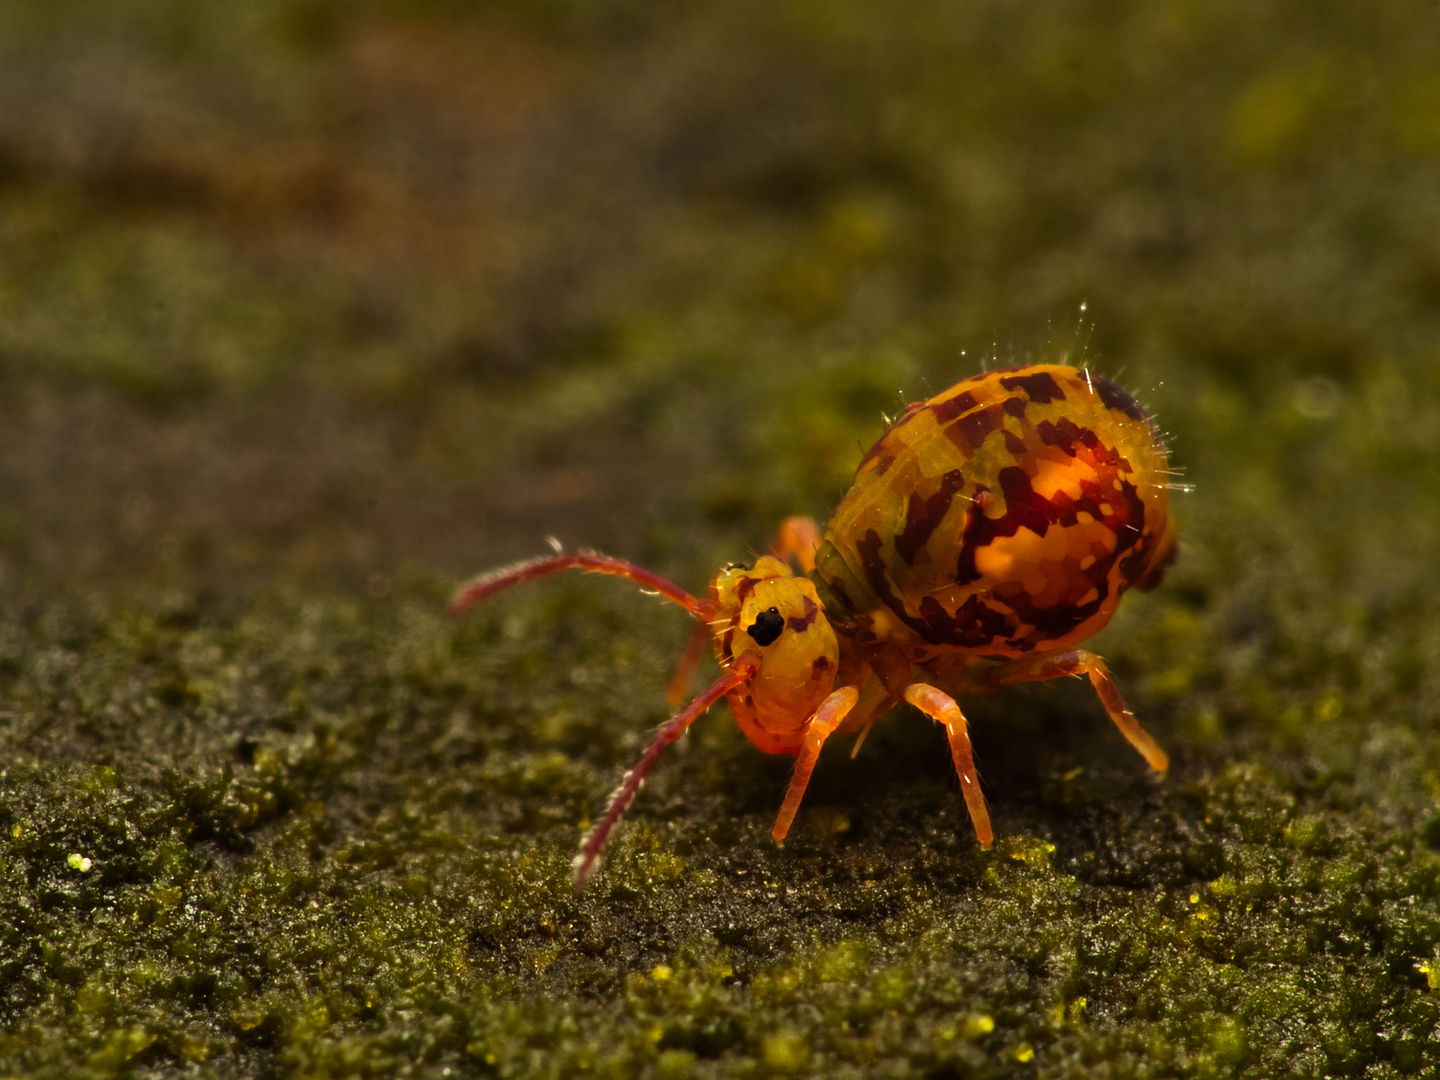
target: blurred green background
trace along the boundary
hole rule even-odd
[[[1419,3],[1068,0],[956,2],[532,0],[8,0],[0,25],[0,1073],[43,1076],[1390,1077],[1440,1069],[1440,7]],[[761,548],[784,514],[825,515],[889,414],[990,364],[1084,361],[1132,390],[1158,416],[1189,491],[1176,497],[1184,551],[1162,590],[1131,599],[1095,644],[1176,766],[1152,781],[1081,685],[1041,686],[966,703],[1000,841],[976,851],[937,728],[903,710],[853,760],[830,750],[784,851],[767,839],[789,764],[757,753],[718,709],[662,762],[584,896],[568,884],[576,840],[657,723],[684,619],[618,582],[555,579],[451,624],[440,613],[461,576],[562,540],[639,560],[698,591],[718,565]]]

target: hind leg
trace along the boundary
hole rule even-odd
[[[843,721],[859,699],[859,692],[854,686],[844,686],[832,692],[807,722],[804,738],[788,788],[772,831],[772,838],[782,845],[800,805],[824,743]]]
[[[1027,682],[1045,681],[1065,676],[1087,676],[1106,711],[1118,729],[1155,772],[1164,773],[1168,768],[1168,756],[1144,729],[1126,705],[1104,661],[1096,655],[1084,649],[1072,649],[1008,662],[991,669],[988,674],[989,683],[995,687]]]
[[[822,536],[815,520],[801,516],[793,516],[784,519],[771,546],[770,553],[779,559],[795,559],[803,573],[808,574],[814,569],[817,553],[822,541]]]

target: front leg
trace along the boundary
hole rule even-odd
[[[1141,725],[1126,705],[1105,663],[1099,656],[1081,648],[1038,655],[1004,663],[989,670],[988,680],[993,687],[1048,680],[1064,676],[1087,676],[1110,717],[1122,734],[1156,772],[1165,773],[1169,764],[1167,755]]]
[[[854,686],[844,686],[832,692],[825,700],[807,722],[803,741],[786,794],[772,831],[772,836],[777,844],[783,844],[802,800],[822,748],[825,742],[841,723],[859,700],[859,692]]]

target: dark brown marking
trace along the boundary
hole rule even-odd
[[[938,423],[943,424],[948,423],[975,408],[978,402],[970,392],[964,392],[945,401],[935,404],[932,408]]]
[[[1021,626],[1041,632],[1012,638],[1007,644],[1023,648],[1033,647],[1035,640],[1047,639],[1052,640],[1062,637],[1093,616],[1098,610],[1109,594],[1108,581],[1096,583],[1097,596],[1093,601],[1076,605],[1058,605],[1046,608],[1037,607],[1023,590],[1012,597],[1006,597],[1005,601],[1015,612]]]
[[[996,521],[997,536],[1012,536],[1022,528],[1029,528],[1043,538],[1056,515],[1051,514],[1051,504],[1033,491],[1030,478],[1023,468],[1016,466],[1007,466],[1000,471],[998,478],[1006,507],[1005,515]]]
[[[743,605],[746,600],[755,587],[757,580],[749,577],[742,577],[736,588],[736,599],[738,604]]]
[[[940,489],[927,498],[922,498],[918,493],[912,492],[909,498],[904,529],[896,539],[894,545],[897,552],[907,565],[913,565],[915,558],[949,511],[955,495],[964,487],[965,479],[960,470],[950,470],[941,479]]]
[[[1004,614],[989,608],[976,596],[970,597],[955,616],[950,616],[932,596],[922,598],[919,618],[911,614],[892,589],[881,554],[883,543],[876,531],[871,528],[857,545],[867,580],[873,593],[903,622],[927,643],[956,645],[973,648],[990,642],[997,633],[1003,633],[1010,629]]]
[[[896,455],[890,452],[891,442],[890,436],[908,420],[914,413],[928,406],[926,401],[908,403],[898,417],[890,423],[879,438],[866,453],[857,468],[857,476],[866,470],[874,459],[880,459],[874,467],[881,476],[893,463]],[[889,462],[883,459],[888,456]]]
[[[1002,378],[1000,382],[1005,389],[1012,390],[1018,389],[1027,395],[1029,399],[1039,405],[1044,405],[1054,401],[1065,400],[1065,395],[1050,373],[1042,371],[1028,375],[1019,375]]]
[[[874,467],[874,471],[877,476],[883,476],[894,463],[896,459],[895,455],[887,453],[877,458]]]
[[[819,611],[818,606],[807,595],[804,599],[803,615],[789,618],[786,623],[786,628],[794,632],[802,632],[808,630],[816,621]]]
[[[819,656],[812,663],[811,679],[821,679],[831,667],[831,663],[828,657],[824,656]]]
[[[1149,537],[1144,543],[1138,545],[1129,557],[1121,561],[1120,568],[1123,579],[1142,591],[1150,591],[1159,585],[1165,576],[1168,569],[1177,560],[1180,544],[1172,540],[1168,549],[1147,569],[1146,562],[1151,556],[1154,545],[1160,542],[1159,535]]]
[[[1078,455],[1074,444],[1079,443],[1087,448],[1096,463],[1118,468],[1127,473],[1131,471],[1129,464],[1115,449],[1105,446],[1093,430],[1081,427],[1067,417],[1061,417],[1058,422],[1043,421],[1035,428],[1043,443],[1059,448],[1072,458]]]
[[[891,452],[892,441],[890,437],[906,417],[902,417],[889,427],[866,453],[857,469],[857,476],[871,466],[872,461],[888,456],[893,460],[895,455]],[[881,471],[889,468],[887,463]]]
[[[988,409],[980,409],[965,415],[949,425],[944,429],[948,438],[969,455],[979,448],[989,434],[996,426]]]
[[[1027,455],[1028,449],[1023,439],[1006,429],[1003,432],[1006,448],[1009,453],[1018,458],[1022,458]]]
[[[1002,406],[1006,413],[1016,418],[1023,419],[1026,411],[1027,399],[1019,396],[1013,396],[1005,399]]]
[[[1150,417],[1130,394],[1103,377],[1091,374],[1089,378],[1094,390],[1108,408],[1118,411],[1137,421],[1149,423]]]
[[[903,605],[899,605],[890,584],[881,551],[884,542],[874,528],[867,530],[856,546],[867,581],[874,594],[901,616],[904,612]]]
[[[972,648],[984,647],[1012,630],[1010,621],[1005,614],[990,607],[982,601],[978,595],[971,595],[951,616],[934,596],[926,596],[920,603],[919,612],[926,628],[922,635],[929,643]]]

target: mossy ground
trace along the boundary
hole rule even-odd
[[[628,3],[267,0],[246,4],[15,0],[0,11],[0,1072],[17,1075],[1234,1077],[1427,1075],[1440,1065],[1440,11],[1407,3],[915,3]],[[985,854],[970,839],[938,730],[907,711],[880,727],[856,760],[828,753],[786,848],[767,839],[788,766],[753,751],[719,709],[663,760],[585,894],[570,889],[576,840],[665,712],[661,691],[687,630],[679,615],[613,581],[554,580],[449,623],[441,609],[460,576],[562,539],[638,559],[698,590],[716,566],[760,547],[785,513],[825,514],[887,413],[994,360],[1083,358],[1135,391],[1159,416],[1192,492],[1176,497],[1185,550],[1162,590],[1131,599],[1096,645],[1175,767],[1152,780],[1081,685],[1048,685],[966,702],[1000,840]]]

